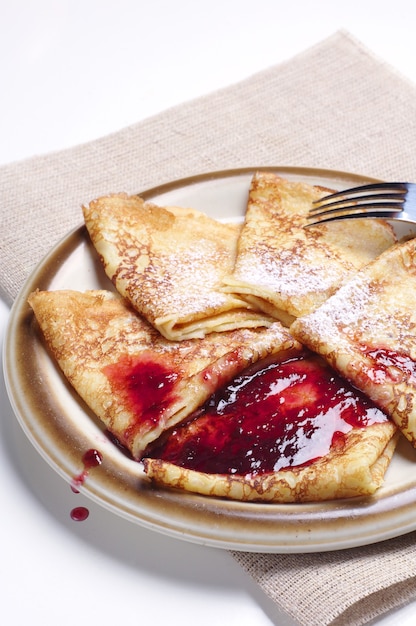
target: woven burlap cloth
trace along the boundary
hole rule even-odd
[[[11,304],[27,276],[51,246],[81,222],[80,205],[97,195],[117,191],[138,192],[171,180],[200,173],[231,168],[276,165],[326,168],[358,173],[385,179],[416,181],[416,88],[346,32],[338,33],[284,63],[269,68],[237,84],[175,107],[104,138],[56,153],[38,156],[0,168],[1,228],[0,253],[0,287],[7,302]],[[234,557],[276,604],[305,626],[332,624],[361,625],[416,597],[416,535],[413,533],[372,546],[318,554],[267,554],[233,553]]]

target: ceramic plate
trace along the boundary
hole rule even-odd
[[[26,301],[29,293],[37,288],[50,290],[112,288],[89,241],[85,228],[81,226],[58,243],[30,276],[12,309],[4,350],[6,384],[14,411],[27,436],[51,466],[70,483],[83,471],[83,454],[90,449],[97,449],[103,457],[102,464],[91,469],[80,491],[111,511],[146,527],[181,539],[217,547],[249,551],[290,553],[325,551],[363,545],[393,537],[416,529],[416,451],[402,438],[386,476],[385,484],[374,497],[323,503],[286,505],[235,502],[155,487],[149,484],[140,464],[129,459],[108,439],[103,428],[65,381],[46,350]],[[241,219],[245,209],[249,185],[254,168],[211,173],[174,182],[139,194],[157,203],[193,207],[221,219]],[[281,167],[262,168],[275,171],[287,178],[340,189],[369,182],[368,178],[331,171]]]

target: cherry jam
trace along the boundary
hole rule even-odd
[[[388,382],[398,383],[406,380],[415,384],[416,382],[416,363],[407,354],[389,350],[384,348],[372,349],[362,345],[361,349],[364,354],[370,359],[371,365],[367,366],[363,365],[363,370],[370,380],[377,384],[382,384],[387,381]]]
[[[126,356],[116,363],[107,366],[102,370],[108,378],[115,396],[121,398],[127,405],[136,418],[136,422],[130,425],[124,434],[124,440],[120,443],[128,445],[129,441],[140,429],[150,427],[159,421],[166,409],[176,400],[175,387],[179,374],[170,367],[163,360],[155,361],[154,356],[144,353],[137,357]]]
[[[102,455],[98,450],[94,449],[88,449],[84,454],[82,458],[83,470],[76,476],[72,479],[71,484],[71,488],[74,493],[78,493],[80,488],[84,483],[89,473],[90,469],[100,465],[102,462]]]
[[[85,521],[89,516],[89,510],[85,507],[81,506],[79,507],[75,507],[75,508],[71,510],[70,516],[73,521]]]
[[[225,387],[213,395],[201,410],[197,412],[189,422],[174,429],[164,443],[150,451],[148,456],[165,460],[182,467],[208,473],[253,475],[305,466],[326,455],[332,449],[342,449],[347,433],[353,428],[364,428],[372,424],[388,421],[387,416],[362,394],[342,379],[318,357],[308,352],[281,362],[273,362],[242,374]]]

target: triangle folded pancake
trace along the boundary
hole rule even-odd
[[[143,459],[146,474],[157,484],[172,488],[177,488],[207,496],[225,497],[231,500],[284,503],[316,502],[372,495],[383,485],[385,473],[389,465],[397,443],[397,438],[393,436],[382,427],[373,427],[373,434],[378,443],[376,447],[371,439],[355,445],[354,437],[350,437],[350,445],[344,449],[342,458],[333,456],[328,461],[319,463],[297,470],[289,470],[266,474],[261,476],[224,474],[211,474],[187,469],[161,459],[147,457]],[[384,443],[384,449],[379,453]]]
[[[305,228],[307,215],[312,207],[312,202],[328,194],[331,190],[305,183],[288,181],[271,172],[257,172],[252,179],[244,225],[239,238],[237,257],[233,271],[224,280],[224,291],[246,299],[250,303],[289,325],[295,317],[309,313],[320,305],[360,268],[395,242],[395,237],[391,227],[381,220],[351,220]]]
[[[163,337],[124,300],[117,294],[101,290],[85,292],[63,291],[38,291],[31,294],[29,301],[51,352],[68,380],[90,408],[102,421],[110,432],[129,450],[135,459],[140,459],[145,448],[165,431],[183,420],[200,405],[220,386],[245,367],[275,352],[299,350],[299,345],[279,322],[273,322],[268,328],[250,329],[238,329],[221,333],[212,333],[203,339],[172,342]]]
[[[301,354],[287,358],[276,357],[265,365],[261,363],[233,380],[226,389],[214,395],[201,410],[146,452],[143,461],[146,474],[158,484],[207,495],[247,501],[264,501],[285,503],[318,501],[372,495],[382,484],[397,442],[398,429],[389,418],[363,395],[338,376],[324,361],[313,355]]]
[[[409,441],[416,447],[416,243],[414,239],[393,246],[359,272],[333,296],[314,312],[295,321],[291,327],[291,332],[297,339],[322,356],[339,372],[361,390],[391,417]]]
[[[176,340],[201,337],[211,332],[220,332],[242,327],[270,326],[271,318],[260,311],[253,310],[253,306],[240,296],[222,292],[220,288],[224,275],[230,273],[234,264],[240,225],[221,223],[195,210],[172,207],[164,208],[145,202],[138,197],[124,194],[116,194],[96,199],[83,208],[84,220],[93,244],[101,258],[105,271],[121,295],[128,299],[134,308],[168,339]]]

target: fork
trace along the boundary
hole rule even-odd
[[[412,222],[416,222],[416,184],[403,182],[374,183],[348,189],[325,196],[314,202],[314,207],[309,211],[307,227],[335,220],[369,217]]]

